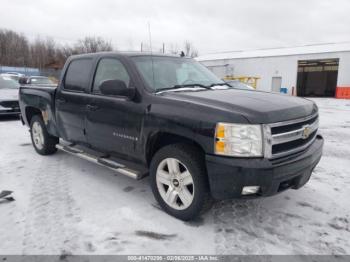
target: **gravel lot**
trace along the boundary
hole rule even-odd
[[[136,181],[62,152],[46,157],[36,154],[32,147],[28,131],[17,119],[0,119],[0,190],[13,190],[14,202],[0,202],[0,254],[7,254],[257,254],[350,254],[350,177],[349,173],[350,161],[350,100],[322,99],[314,99],[320,107],[321,132],[325,139],[324,155],[308,184],[300,190],[290,190],[273,197],[249,201],[235,200],[215,203],[213,209],[194,222],[187,223],[174,219],[161,211],[153,198],[147,179]]]

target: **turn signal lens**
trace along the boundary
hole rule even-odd
[[[224,138],[225,136],[225,126],[223,125],[218,124],[217,126],[216,135],[217,138]]]
[[[216,152],[224,153],[225,151],[225,143],[222,141],[217,141],[215,145],[216,146],[215,150],[216,148]]]

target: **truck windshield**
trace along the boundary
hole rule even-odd
[[[216,84],[221,85],[226,84],[208,69],[196,61],[190,58],[150,56],[136,56],[131,58],[147,83],[149,87],[155,91],[159,91],[173,88],[177,88],[193,86],[194,88],[198,83],[198,87],[205,86],[209,87]]]

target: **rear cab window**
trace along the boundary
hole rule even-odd
[[[68,91],[79,92],[84,92],[88,88],[90,80],[91,73],[93,62],[92,58],[85,58],[81,59],[72,60],[68,67],[64,81],[64,83],[63,88]]]

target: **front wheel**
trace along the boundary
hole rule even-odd
[[[56,145],[59,141],[60,140],[56,137],[52,136],[48,133],[45,125],[42,119],[39,115],[36,115],[32,117],[30,127],[30,131],[32,143],[36,152],[42,155],[49,155],[54,153],[57,151],[56,146]]]
[[[191,220],[200,214],[204,207],[209,201],[208,185],[205,164],[197,150],[190,146],[182,144],[175,144],[163,148],[158,151],[152,159],[150,171],[151,177],[151,184],[153,193],[156,199],[164,210],[171,215],[182,220]]]

